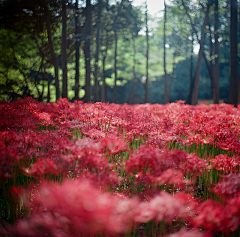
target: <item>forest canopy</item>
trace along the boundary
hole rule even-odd
[[[80,100],[87,102],[107,102],[136,104],[137,103],[165,103],[183,100],[190,104],[195,104],[202,100],[210,100],[215,103],[226,102],[236,105],[239,101],[239,71],[240,47],[239,0],[203,0],[199,1],[179,0],[164,0],[164,10],[159,9],[160,15],[154,17],[149,13],[147,1],[140,7],[134,6],[132,1],[128,0],[111,1],[107,0],[60,0],[0,0],[0,100],[11,101],[29,96],[42,102],[54,102],[60,98],[66,98],[71,101]]]

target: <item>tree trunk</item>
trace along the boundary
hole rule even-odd
[[[132,101],[136,88],[136,79],[137,81],[136,74],[136,48],[135,37],[132,31],[132,38],[133,54],[133,69],[132,67],[133,75],[133,86],[130,97],[128,101],[129,105],[130,103],[131,105]]]
[[[215,40],[214,51],[215,56],[214,63],[214,89],[215,91],[213,101],[216,104],[220,103],[219,102],[219,40],[218,42],[219,36],[219,32],[218,34],[219,28],[219,13],[218,15],[219,7],[218,0],[215,0],[215,4],[214,17],[215,15],[214,24],[214,36]]]
[[[164,103],[167,104],[168,102],[169,95],[168,94],[168,80],[166,68],[166,16],[167,18],[166,13],[167,13],[166,10],[166,4],[165,0],[164,1],[164,26],[163,31],[164,29],[163,36],[163,47],[164,51],[163,58],[164,74],[164,85],[165,89],[164,98]]]
[[[105,49],[103,53],[102,60],[102,88],[101,93],[102,97],[101,101],[103,102],[107,102],[108,100],[107,93],[106,78],[106,72],[105,68],[106,60],[108,49],[108,43],[109,39],[107,34],[106,42],[106,46]]]
[[[106,55],[103,56],[102,65],[102,97],[101,101],[103,102],[107,102],[107,98],[106,85],[105,79],[106,75],[105,68]]]
[[[203,55],[203,51],[204,41],[202,37],[201,42],[200,47],[198,55],[198,59],[196,72],[194,82],[194,86],[193,91],[191,104],[194,105],[196,105],[198,100],[198,93],[200,77],[201,65]],[[205,33],[201,32],[203,33],[202,36],[203,37],[205,37]]]
[[[102,79],[101,96],[101,100],[102,102],[106,102],[108,101],[107,94],[107,90],[105,78],[106,78],[105,64],[108,50],[109,42],[108,31],[106,28],[106,39],[105,46],[106,46],[103,52],[102,53]],[[107,0],[106,3],[106,8],[108,12],[109,10],[109,1]]]
[[[87,36],[87,37],[85,40],[84,50],[85,58],[85,64],[86,74],[85,81],[86,79],[85,88],[85,94],[84,101],[86,102],[90,102],[91,100],[91,76],[90,78],[91,73],[90,56],[90,45],[91,31],[92,13],[91,6],[91,2],[92,1],[88,0],[86,2],[86,19],[85,32]]]
[[[67,74],[67,29],[66,25],[67,21],[66,10],[66,0],[62,0],[62,68],[63,76],[62,93],[62,97],[64,98],[68,98],[68,91]]]
[[[117,71],[117,30],[118,29],[114,28],[114,40],[115,44],[114,55],[114,73],[115,77],[114,82],[113,100],[113,103],[116,103],[117,99],[117,78],[118,80]]]
[[[118,39],[117,34],[117,20],[120,13],[123,2],[123,0],[122,0],[118,8],[118,11],[116,17],[115,15],[114,24],[114,40],[115,44],[114,57],[114,72],[115,76],[114,85],[113,102],[116,103],[117,103],[117,81],[118,77],[117,72],[117,43]]]
[[[197,103],[198,97],[199,81],[200,79],[201,63],[203,55],[203,49],[205,38],[205,28],[208,20],[209,10],[212,3],[212,0],[208,0],[207,7],[204,20],[201,31],[201,40],[198,39],[199,45],[200,43],[200,48],[199,50],[197,66],[194,79],[192,84],[190,85],[190,89],[188,99],[188,103],[191,104],[196,105]],[[182,3],[186,13],[190,21],[192,29],[196,34],[197,37],[197,31],[195,28],[194,24],[185,4],[184,0],[182,0]]]
[[[186,102],[187,104],[191,104],[192,92],[193,92],[194,84],[193,69],[193,62],[194,46],[193,48],[194,44],[194,41],[193,28],[191,32],[192,37],[191,42],[191,48],[190,63],[190,68],[189,75],[190,79],[189,90],[188,96]]]
[[[147,0],[146,0],[145,5],[146,3],[145,19],[146,17],[145,21],[146,23],[146,45],[147,43],[146,52],[146,74],[145,91],[145,103],[149,103],[149,40],[148,23],[148,11]]]
[[[213,72],[214,74],[211,64],[209,64],[209,63],[204,52],[203,51],[203,55],[205,62],[206,66],[208,70],[209,75],[211,80],[211,85],[213,97],[214,98],[215,94],[214,96],[215,90],[214,77]]]
[[[97,29],[96,46],[95,64],[95,72],[94,77],[95,77],[94,94],[94,101],[97,102],[99,100],[98,95],[98,73],[99,65],[98,67],[99,55],[100,47],[101,43],[100,39],[101,21],[102,4],[102,0],[98,0],[98,12],[97,25]]]
[[[108,100],[107,93],[106,80],[105,82],[106,75],[105,66],[107,54],[108,48],[108,36],[107,38],[105,51],[103,52],[102,65],[102,89],[101,94],[102,96],[101,101],[103,102],[107,102]]]
[[[80,39],[76,38],[75,47],[75,100],[79,100],[79,96],[80,78],[80,67],[79,63],[80,55],[80,48],[79,50],[80,44]],[[78,6],[78,0],[76,0],[75,5],[75,11],[76,9],[75,16],[75,33],[78,38],[80,31],[79,23]]]
[[[208,61],[204,52],[203,51],[203,55],[205,62],[206,65],[208,70],[211,82],[211,87],[212,91],[213,99],[215,98],[215,80],[213,64],[213,50],[212,35],[210,23],[209,24],[209,31],[210,35],[209,39],[210,43],[209,41],[210,47],[210,57],[209,61]]]
[[[192,99],[192,104],[195,105],[197,104],[198,97],[199,83],[200,79],[201,63],[203,55],[203,51],[205,38],[205,28],[208,20],[208,16],[211,3],[211,0],[208,0],[207,8],[205,18],[202,27],[201,34],[200,47],[198,57],[197,67],[195,77],[194,83],[194,87]]]
[[[47,102],[50,102],[51,93],[50,90],[50,80],[48,74],[46,73],[46,69],[44,64],[44,75],[46,75],[47,80],[48,84],[47,89]]]
[[[176,55],[177,57],[178,51],[179,51],[181,46],[180,46],[176,48],[174,53],[173,56],[173,63],[171,77],[169,86],[167,94],[168,94],[167,101],[168,103],[170,99],[170,95],[174,79],[175,75],[176,59]]]
[[[55,53],[52,40],[51,24],[50,17],[50,12],[49,14],[47,3],[44,7],[44,11],[46,24],[48,39],[48,41],[50,49],[52,60],[54,67],[55,79],[56,95],[56,99],[57,101],[60,97],[59,79],[58,68],[58,59]]]
[[[237,47],[237,0],[231,0],[231,9],[230,28],[230,76],[229,95],[229,103],[234,105],[237,106],[238,104],[238,79],[239,81],[238,74],[238,66]]]

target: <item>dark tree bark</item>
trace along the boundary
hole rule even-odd
[[[210,34],[209,41],[210,48],[209,51],[210,51],[209,56],[209,61],[207,58],[204,51],[203,50],[203,55],[205,62],[205,63],[207,67],[211,82],[211,86],[213,98],[215,98],[215,80],[214,75],[213,58],[213,50],[212,35],[211,26],[209,22],[209,36]]]
[[[79,50],[80,44],[80,39],[78,39],[78,38],[80,31],[78,10],[78,0],[76,0],[75,5],[75,33],[77,37],[76,39],[75,46],[75,89],[75,100],[79,100],[79,96],[80,80],[80,67],[79,63],[80,55],[80,48]]]
[[[135,92],[137,83],[135,82],[137,82],[136,79],[137,81],[136,74],[136,51],[137,53],[136,46],[135,37],[133,31],[132,34],[132,38],[133,54],[133,66],[132,70],[133,74],[133,86],[130,97],[128,101],[129,104],[133,103],[132,102],[133,97]]]
[[[237,47],[237,0],[231,0],[231,9],[230,28],[230,76],[229,95],[229,103],[234,105],[237,106],[238,104],[238,83],[239,85],[238,79],[239,81],[238,72],[238,66]]]
[[[100,38],[101,22],[102,4],[102,0],[98,0],[98,10],[97,25],[97,29],[96,46],[95,64],[95,72],[94,77],[95,77],[94,94],[94,101],[97,102],[99,100],[98,95],[98,73],[99,65],[98,67],[99,55],[100,47],[101,43]]]
[[[206,57],[205,52],[203,52],[203,57],[205,61],[206,66],[208,70],[209,75],[211,80],[211,86],[212,90],[213,98],[215,97],[214,92],[215,94],[215,88],[214,75],[212,63],[209,63],[208,59]]]
[[[118,47],[117,49],[118,44],[117,27],[117,21],[122,7],[123,1],[124,0],[121,0],[121,2],[118,8],[118,10],[114,20],[114,40],[115,44],[114,55],[114,73],[115,77],[114,84],[113,101],[115,104],[117,101],[117,81],[118,77],[117,72],[117,53]]]
[[[168,87],[167,92],[168,98],[167,96],[167,101],[168,103],[170,99],[170,95],[173,83],[175,76],[176,59],[176,57],[181,47],[182,46],[180,46],[176,48],[173,55],[173,60],[172,71],[171,76],[170,83]]]
[[[163,58],[164,76],[164,86],[165,90],[164,97],[164,103],[167,104],[168,102],[169,95],[168,94],[168,80],[166,68],[166,25],[167,15],[166,8],[166,4],[165,0],[164,1],[164,25],[163,32],[164,30],[163,35],[163,47],[164,51]]]
[[[196,105],[197,103],[198,97],[199,83],[200,79],[201,63],[203,56],[203,51],[205,39],[205,28],[208,21],[208,17],[211,4],[212,4],[212,0],[208,0],[207,7],[205,15],[204,20],[201,31],[201,38],[199,41],[200,47],[198,55],[198,59],[197,66],[195,74],[194,82],[191,89],[193,88],[193,91],[188,94],[191,95],[192,93],[192,98],[190,98],[191,103],[190,104]],[[192,21],[192,19],[183,0],[182,1],[182,3],[185,9],[187,15],[190,21],[192,28],[196,34],[196,32],[197,32],[194,25]]]
[[[34,84],[36,88],[38,95],[38,101],[42,101],[43,100],[44,86],[43,84],[43,88],[41,93],[40,91],[37,84],[37,79],[39,78],[40,80],[40,73],[42,77],[42,80],[46,79],[45,78],[45,73],[44,75],[45,70],[43,69],[44,67],[44,44],[43,35],[41,38],[41,47],[38,41],[38,39],[33,36],[35,42],[37,46],[39,51],[39,55],[41,56],[41,63],[36,76],[34,82]],[[41,74],[40,72],[41,70]]]
[[[62,93],[62,97],[64,98],[68,98],[68,89],[67,72],[67,29],[66,22],[67,24],[66,7],[66,0],[62,0],[62,66],[63,78]]]
[[[211,0],[209,0],[207,6],[206,14],[205,17],[202,28],[201,33],[200,47],[199,52],[197,66],[195,78],[194,83],[194,87],[192,100],[192,104],[195,105],[197,104],[198,98],[199,83],[200,79],[201,63],[203,55],[203,51],[205,39],[205,28],[208,20],[208,16],[211,3]]]
[[[107,102],[108,98],[107,100],[107,89],[105,80],[106,76],[105,66],[106,58],[106,54],[108,53],[104,54],[103,56],[102,63],[102,97],[101,101],[103,102]],[[107,52],[107,49],[106,51]]]
[[[219,36],[219,32],[218,34],[219,28],[219,15],[218,10],[219,12],[219,7],[218,0],[215,0],[214,13],[214,37],[215,41],[214,50],[215,57],[214,62],[214,93],[213,102],[216,104],[220,103],[219,102],[219,40],[218,42]]]
[[[50,102],[51,93],[50,88],[50,80],[48,74],[46,73],[46,69],[44,64],[44,75],[46,76],[48,84],[47,87],[47,102]]]
[[[101,100],[102,102],[106,102],[108,101],[107,92],[107,88],[105,79],[106,77],[106,72],[105,67],[106,59],[108,51],[109,43],[109,32],[106,28],[106,39],[105,46],[106,46],[103,51],[102,54],[102,79],[101,96]],[[106,8],[108,12],[109,10],[109,1],[107,0],[106,3]]]
[[[192,40],[191,38],[191,49],[190,62],[190,66],[189,70],[190,68],[189,75],[190,79],[189,90],[188,96],[186,100],[187,105],[188,104],[191,104],[192,92],[193,92],[194,84],[194,79],[193,72],[194,68],[193,63],[194,45],[194,39],[193,28],[191,31]]]
[[[117,81],[118,77],[117,72],[117,29],[115,29],[114,32],[114,40],[115,44],[114,57],[114,72],[115,76],[114,83],[113,101],[115,104],[117,101]]]
[[[192,96],[192,100],[191,104],[194,105],[198,104],[197,103],[198,97],[199,84],[200,78],[201,64],[203,55],[204,39],[202,39],[201,38],[200,50],[199,48],[198,59],[197,66],[194,82],[194,87]],[[203,33],[202,36],[204,38],[205,36],[204,32],[201,33]]]
[[[56,95],[56,99],[57,101],[60,97],[59,77],[58,70],[59,65],[58,64],[58,59],[55,52],[53,45],[52,39],[51,24],[50,15],[47,4],[45,4],[44,9],[45,18],[47,31],[48,39],[48,41],[50,49],[52,60],[54,67],[55,79]]]
[[[91,76],[90,78],[91,73],[90,56],[90,45],[91,31],[92,13],[91,6],[91,2],[92,1],[88,0],[86,2],[86,14],[85,33],[87,38],[86,38],[84,46],[85,62],[86,75],[85,80],[86,81],[85,86],[85,94],[84,101],[86,102],[90,102],[91,100]]]
[[[149,38],[148,21],[148,13],[147,0],[146,2],[146,8],[145,15],[146,31],[146,45],[147,43],[146,52],[146,74],[145,91],[145,103],[148,103],[149,101]]]
[[[213,71],[213,44],[212,40],[213,42],[212,32],[210,22],[210,20],[208,25],[209,29],[209,40],[210,50],[209,54],[210,58],[209,57],[210,69],[212,73]]]

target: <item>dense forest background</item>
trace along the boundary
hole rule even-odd
[[[165,103],[183,100],[190,104],[195,104],[200,100],[211,100],[215,103],[228,102],[236,105],[239,100],[239,87],[240,35],[240,27],[239,0],[203,0],[199,1],[181,0],[164,1],[165,7],[158,18],[151,16],[148,11],[147,2],[141,7],[135,7],[130,0],[27,0],[0,0],[0,100],[10,101],[29,96],[44,102],[53,102],[60,98],[67,98],[71,101],[78,100],[95,102],[100,101],[113,103]]]

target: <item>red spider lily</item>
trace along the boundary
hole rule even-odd
[[[93,139],[97,139],[97,140],[101,138],[104,138],[106,136],[106,132],[105,131],[101,131],[101,130],[94,128],[92,128],[86,131],[82,130],[83,134],[84,134],[89,137]]]
[[[170,187],[172,191],[175,191],[176,189],[183,188],[188,184],[192,184],[191,183],[190,181],[183,178],[183,173],[180,171],[169,169],[164,171],[163,172],[159,177],[157,177],[152,175],[147,172],[146,173],[140,172],[135,175],[135,179],[133,183],[135,188],[135,192],[134,194],[144,200],[150,200],[155,195],[159,192],[158,185],[160,188],[164,188],[163,187],[167,189]]]
[[[123,182],[123,178],[119,177],[117,173],[114,171],[106,171],[102,170],[97,173],[90,173],[89,171],[85,170],[80,174],[79,173],[78,178],[81,179],[86,179],[95,187],[101,190],[102,191],[107,191],[111,189],[114,189],[115,187]]]
[[[167,237],[210,237],[210,235],[204,232],[201,232],[197,230],[188,230],[185,228],[181,228],[181,230],[172,234],[167,235]]]
[[[176,189],[177,188],[183,187],[187,184],[191,184],[191,181],[186,179],[184,179],[184,175],[182,171],[178,170],[170,169],[168,169],[162,172],[161,176],[160,176],[156,178],[156,183],[159,185],[163,185],[165,184],[170,185],[174,185]]]
[[[223,196],[229,199],[230,198],[232,198],[237,195],[240,191],[240,174],[228,174],[230,175],[225,175],[221,176],[223,180],[216,184],[214,188],[212,190],[217,194],[221,196]]]
[[[207,200],[199,205],[198,207],[198,211],[197,216],[196,216],[192,219],[193,223],[194,226],[198,227],[202,227],[208,231],[210,232],[227,231],[225,232],[233,231],[229,227],[229,221],[233,218],[232,213],[227,210],[227,208],[216,202],[211,200]]]
[[[218,203],[211,200],[208,200],[200,204],[198,208],[198,212],[196,216],[192,219],[194,226],[204,227],[203,228],[210,232],[220,232],[222,231],[226,233],[232,233],[236,231],[240,224],[240,193],[238,193],[237,196],[229,200],[229,202],[224,206]]]
[[[52,183],[43,183],[39,186],[38,190],[32,194],[32,211],[30,216],[28,219],[19,221],[16,226],[12,231],[17,236],[43,236],[47,234],[54,236],[93,236],[97,234],[101,234],[111,236],[115,236],[130,230],[132,221],[138,201],[134,199],[122,199],[116,198],[108,194],[103,194],[92,186],[86,181],[81,181],[78,179],[70,181],[64,181],[61,185]]]
[[[185,219],[185,220],[189,218],[193,215],[193,211],[195,206],[195,204],[191,198],[192,197],[182,193],[178,194],[173,197],[172,195],[165,192],[160,192],[160,194],[151,199],[147,204],[147,202],[143,202],[139,204],[139,206],[137,210],[137,214],[135,217],[135,221],[141,223],[146,223],[152,220],[156,221],[157,222],[166,221],[164,222],[170,223],[174,220],[179,219],[177,220]]]
[[[43,175],[47,175],[51,174],[58,175],[60,171],[61,171],[52,159],[46,158],[38,158],[36,162],[37,163],[31,164],[30,168],[22,168],[26,175],[30,175],[34,174],[35,177],[38,178],[38,176],[43,177]]]
[[[19,134],[11,131],[8,131],[4,132],[0,132],[0,179],[4,182],[6,182],[9,177],[13,177],[13,175],[17,176],[18,175],[17,170],[16,168],[19,163],[19,160],[25,155],[21,152],[19,152],[18,145],[17,141],[21,141]],[[13,146],[16,145],[16,147]]]
[[[129,160],[126,161],[126,170],[130,171],[131,172],[136,172],[141,171],[146,172],[147,170],[151,170],[151,172],[154,172],[157,167],[161,170],[161,167],[157,164],[160,162],[158,162],[156,150],[154,149],[150,146],[141,146],[141,148],[134,153],[134,154],[130,156]]]
[[[108,161],[101,153],[102,147],[99,143],[94,141],[87,138],[83,139],[80,139],[76,140],[75,145],[72,150],[72,153],[74,158],[77,162],[79,167],[79,169],[83,168],[88,168],[89,170],[93,170],[97,169],[99,170],[104,169],[108,169],[109,165],[108,166]]]
[[[221,154],[217,156],[215,156],[215,158],[209,161],[212,163],[212,167],[218,170],[220,170],[226,172],[226,173],[231,172],[235,172],[239,171],[240,162],[238,158],[239,157],[230,157],[226,155]]]
[[[165,149],[160,150],[155,148],[151,146],[141,146],[139,150],[137,150],[134,154],[130,156],[130,159],[126,161],[126,170],[133,172],[141,171],[145,172],[147,171],[151,174],[155,176],[159,177],[164,170],[171,169],[178,169],[185,173],[196,175],[201,175],[204,170],[208,169],[206,162],[202,160],[193,154],[188,154],[180,150],[172,151]]]
[[[225,228],[224,230],[226,233],[236,231],[238,227],[239,229],[240,223],[240,192],[238,192],[234,198],[230,199],[228,203],[225,207],[225,211],[226,215],[224,226]]]
[[[185,162],[181,162],[179,166],[181,170],[185,173],[190,174],[192,174],[196,176],[202,175],[204,171],[208,171],[210,168],[210,167],[205,160],[201,159],[194,154],[192,153],[186,155],[186,160]]]
[[[37,102],[30,98],[10,103],[0,103],[0,182],[0,190],[8,190],[0,197],[1,201],[0,205],[8,214],[8,207],[21,196],[17,186],[30,182],[28,176],[43,177],[60,174],[66,179],[72,177],[75,181],[64,181],[62,185],[43,182],[38,188],[34,187],[30,196],[32,212],[27,219],[19,221],[15,231],[15,236],[41,236],[50,235],[54,236],[99,235],[121,235],[130,230],[135,221],[145,223],[149,221],[165,222],[188,221],[191,228],[205,229],[206,233],[191,229],[182,229],[171,236],[184,236],[213,235],[222,231],[229,235],[236,231],[240,223],[239,157],[240,151],[240,110],[229,105],[205,105],[195,106],[185,105],[181,102],[164,105],[122,105],[98,103],[70,103],[64,98],[54,104]],[[192,184],[189,188],[189,176],[193,181],[196,176],[202,176],[200,180],[206,190],[213,190],[219,197],[213,196],[224,204],[210,200],[197,204],[190,195],[181,192],[176,194],[180,188],[197,195]],[[204,157],[211,156],[208,160],[201,159],[193,153],[189,154],[180,150],[168,150],[169,146],[189,150],[195,147],[188,144],[208,144],[200,147],[209,148]],[[215,172],[208,174],[209,169],[218,169],[217,173],[230,174],[222,176],[222,180],[211,189],[208,179],[215,178]],[[159,189],[164,189],[172,194],[164,192],[159,193]],[[137,201],[133,196],[141,198],[144,202]],[[218,155],[227,151],[229,155]],[[107,191],[113,192],[108,194],[101,194]],[[15,214],[17,209],[10,212]],[[199,152],[198,147],[194,152]],[[82,139],[77,139],[79,135]],[[6,196],[7,200],[2,199]]]
[[[134,184],[137,186],[142,185],[145,187],[153,188],[156,184],[156,182],[155,177],[150,174],[147,172],[145,172],[145,173],[141,171],[142,172],[140,172],[136,174],[135,175],[135,180]]]
[[[99,143],[103,148],[103,150],[107,150],[110,156],[114,154],[117,154],[122,151],[124,152],[128,150],[128,147],[126,143],[120,138],[116,136],[110,135],[110,136],[100,139]]]

